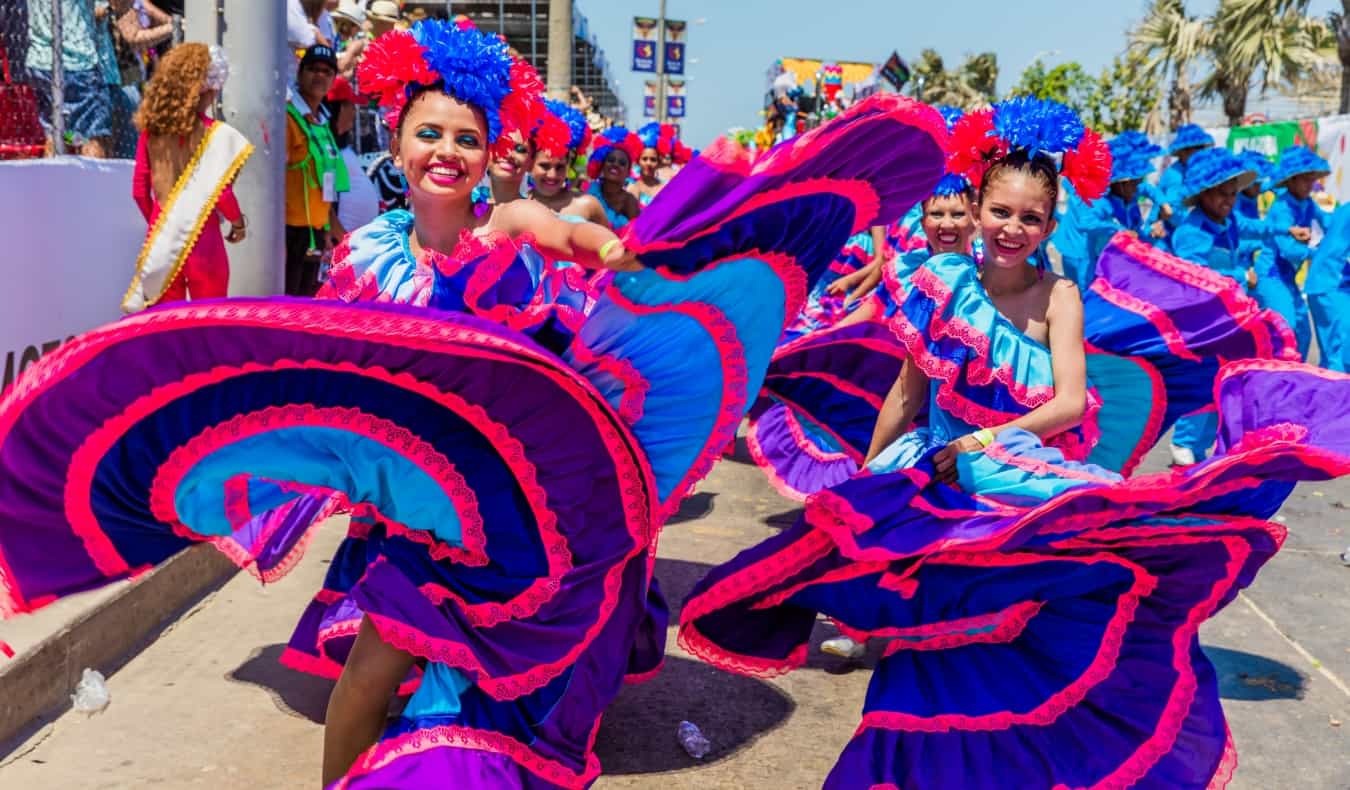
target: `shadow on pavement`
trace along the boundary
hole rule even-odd
[[[676,513],[667,521],[666,525],[678,524],[696,520],[709,515],[714,511],[716,493],[708,492],[698,492],[685,499]]]
[[[254,652],[251,657],[226,676],[231,680],[258,686],[268,692],[277,708],[287,714],[307,719],[317,724],[324,724],[328,700],[334,685],[333,681],[291,669],[281,664],[279,658],[286,645],[272,644]]]
[[[794,508],[777,513],[771,514],[762,518],[760,522],[772,528],[781,529],[786,529],[794,525],[804,513],[804,508],[799,506]]]
[[[1259,701],[1279,699],[1303,699],[1306,690],[1307,680],[1305,676],[1289,665],[1258,655],[1206,645],[1204,651],[1214,664],[1217,671],[1220,695],[1222,699],[1249,701]]]
[[[604,716],[595,749],[606,774],[644,774],[689,768],[726,758],[782,724],[796,707],[791,699],[770,684],[751,678],[725,673],[699,661],[668,655],[661,673],[644,684],[626,686]],[[675,736],[681,720],[692,721],[712,743],[712,751],[701,761],[686,755]]]

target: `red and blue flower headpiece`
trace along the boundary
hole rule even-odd
[[[640,137],[624,127],[616,126],[605,130],[595,137],[592,143],[592,150],[588,160],[587,169],[587,177],[593,180],[598,178],[603,160],[613,148],[618,147],[627,153],[631,162],[636,162],[645,146]]]
[[[541,142],[540,148],[560,157],[565,156],[570,152],[583,151],[589,147],[592,134],[584,112],[562,101],[554,99],[544,99],[544,105],[549,114],[564,125],[568,132],[567,141],[564,149],[548,148]]]
[[[390,31],[371,43],[358,70],[359,85],[363,93],[377,96],[391,128],[395,128],[410,98],[420,90],[435,88],[482,111],[487,119],[488,142],[495,143],[503,133],[503,105],[507,103],[506,112],[516,117],[507,118],[507,125],[519,123],[519,107],[507,100],[526,77],[500,37],[440,20],[423,20],[407,31]]]
[[[935,187],[932,194],[941,197],[963,194],[971,190],[971,181],[964,175],[960,173],[954,173],[949,170],[943,176]],[[964,111],[955,107],[943,105],[936,108],[946,124],[947,132],[951,133],[955,125],[964,115]]]
[[[1059,174],[1070,183],[1082,200],[1091,201],[1104,195],[1111,181],[1111,152],[1097,133],[1085,127],[1073,110],[1057,102],[1029,97],[1020,97],[996,104],[991,108],[966,114],[953,125],[948,157],[948,171],[966,176],[977,189],[991,165],[1018,151],[1032,158],[1041,153],[1058,158]]]

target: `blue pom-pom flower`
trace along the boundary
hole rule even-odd
[[[1030,97],[1018,97],[994,105],[993,121],[995,134],[1008,143],[1011,150],[1022,150],[1032,157],[1039,153],[1060,154],[1075,148],[1083,138],[1086,128],[1071,108],[1057,102]]]
[[[545,100],[545,104],[549,112],[562,120],[568,127],[571,133],[569,144],[569,149],[576,150],[584,144],[588,127],[586,118],[581,111],[562,101],[550,98]]]
[[[424,60],[441,77],[443,90],[454,98],[480,109],[486,117],[489,143],[496,141],[501,132],[500,106],[511,90],[510,75],[512,60],[505,43],[499,36],[487,34],[475,29],[461,29],[451,23],[439,20],[425,20],[412,27],[413,36],[425,49]]]

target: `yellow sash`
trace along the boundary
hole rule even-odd
[[[211,218],[220,195],[231,182],[254,149],[241,133],[224,123],[216,122],[208,128],[196,151],[166,199],[138,257],[135,274],[122,302],[122,310],[127,313],[139,311],[157,303],[179,273],[207,221]]]

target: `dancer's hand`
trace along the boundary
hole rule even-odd
[[[828,285],[826,289],[827,294],[833,296],[838,296],[843,295],[849,292],[866,276],[862,269],[839,278]]]
[[[1309,242],[1311,239],[1311,232],[1310,228],[1297,226],[1292,226],[1289,231],[1290,235],[1297,241],[1305,243]]]
[[[610,245],[601,261],[606,268],[614,271],[627,272],[639,271],[644,267],[638,262],[636,253],[626,248],[622,241]]]
[[[973,435],[969,434],[958,438],[947,445],[934,454],[933,461],[937,480],[944,483],[955,485],[958,479],[958,472],[956,462],[957,456],[962,453],[979,451],[984,447]]]
[[[232,223],[229,232],[224,239],[231,244],[238,243],[246,238],[246,227],[243,223],[237,224]]]
[[[1248,268],[1246,280],[1249,289],[1255,289],[1257,285],[1258,279],[1255,270]]]
[[[1165,225],[1161,219],[1153,223],[1150,229],[1150,233],[1153,238],[1165,238],[1167,234]]]

